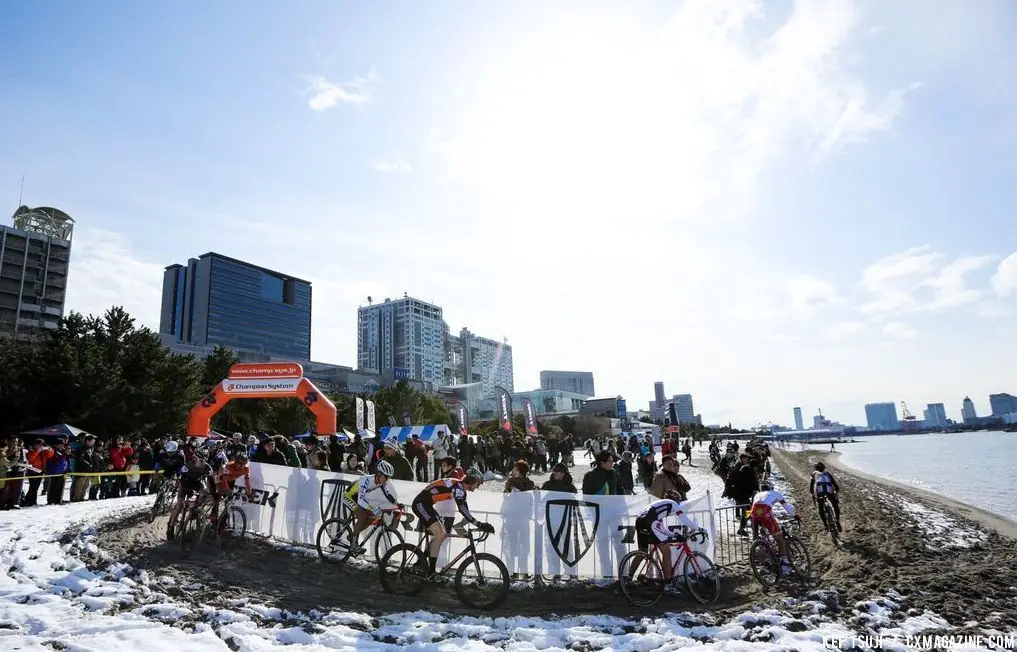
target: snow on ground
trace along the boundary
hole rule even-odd
[[[987,535],[983,532],[965,525],[943,512],[923,505],[899,495],[875,489],[875,496],[885,512],[903,515],[912,525],[922,531],[928,548],[944,550],[960,548],[969,548],[987,541]]]
[[[364,614],[332,611],[293,613],[261,603],[256,595],[215,606],[201,603],[196,596],[202,586],[175,586],[171,578],[108,559],[95,545],[95,524],[106,517],[127,515],[150,504],[151,496],[35,508],[5,513],[0,532],[0,649],[23,650],[61,649],[103,652],[122,650],[263,650],[285,645],[295,650],[513,650],[622,650],[640,652],[697,647],[706,650],[827,650],[832,646],[865,647],[856,637],[882,634],[895,637],[896,643],[882,642],[891,649],[912,649],[902,637],[948,626],[936,614],[911,612],[902,607],[903,598],[893,593],[854,605],[833,622],[830,609],[838,598],[832,591],[815,591],[802,600],[784,598],[777,608],[758,608],[721,621],[708,614],[675,614],[631,620],[594,614],[554,620],[524,617],[456,617],[417,611],[375,618]],[[698,471],[687,475],[695,487]],[[703,492],[711,480],[701,475]]]

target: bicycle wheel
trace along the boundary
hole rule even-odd
[[[236,506],[230,506],[220,517],[217,524],[217,532],[220,546],[227,551],[234,550],[244,539],[247,529],[247,522],[246,515],[243,510]]]
[[[618,576],[622,593],[631,604],[638,607],[649,607],[655,604],[659,600],[665,589],[665,583],[659,562],[650,554],[638,550],[630,552],[623,557],[619,564]]]
[[[720,595],[720,572],[714,563],[704,554],[694,550],[691,555],[686,557],[683,568],[686,588],[695,600],[702,604],[707,604],[716,602]]]
[[[149,513],[149,523],[153,523],[157,517],[162,514],[165,501],[165,497],[164,492],[160,490],[157,494],[155,501]]]
[[[321,559],[326,562],[338,564],[344,563],[351,555],[353,547],[353,524],[350,519],[334,518],[326,521],[319,527],[316,538],[316,548]]]
[[[205,522],[200,513],[199,509],[188,514],[181,527],[180,536],[180,543],[182,551],[187,554],[191,554],[197,549],[204,534],[205,526]]]
[[[837,529],[837,523],[834,511],[828,500],[824,500],[823,510],[824,512],[826,525],[835,548],[839,548],[839,533]]]
[[[766,590],[770,588],[780,579],[780,565],[779,558],[774,555],[762,539],[757,539],[752,543],[749,553],[749,560],[751,569],[754,576]]]
[[[493,554],[487,553],[477,553],[462,562],[457,570],[454,580],[456,594],[465,605],[476,609],[487,610],[497,607],[507,598],[510,588],[510,574],[504,562]]]
[[[380,527],[375,540],[374,550],[374,554],[376,562],[380,563],[385,554],[391,549],[404,543],[404,537],[396,528]]]
[[[381,585],[386,592],[397,595],[413,596],[419,594],[423,587],[429,573],[428,558],[422,550],[413,545],[404,543],[390,549],[383,557],[378,566]]]
[[[801,541],[796,538],[789,538],[785,541],[788,553],[788,558],[794,572],[802,584],[806,586],[811,582],[811,559],[807,549]]]

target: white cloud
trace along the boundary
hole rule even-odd
[[[917,331],[906,324],[902,322],[890,322],[885,325],[883,329],[884,334],[892,338],[901,340],[908,339],[914,339],[917,335]]]
[[[384,173],[408,173],[412,171],[410,164],[400,157],[396,157],[391,159],[377,161],[368,166],[373,170]]]
[[[1000,297],[1008,297],[1017,293],[1017,251],[1000,262],[996,272],[992,278],[992,286]]]
[[[913,248],[887,257],[871,265],[864,270],[861,286],[875,296],[874,300],[862,306],[861,311],[867,314],[877,314],[897,312],[915,308],[918,303],[913,293],[921,283],[932,275],[943,256],[926,245]]]
[[[309,107],[316,111],[322,111],[341,104],[363,105],[372,102],[374,89],[380,79],[373,69],[368,75],[359,77],[345,83],[332,82],[321,76],[313,77],[308,80],[308,87],[305,92],[311,96],[308,102]]]
[[[792,311],[796,314],[803,316],[810,316],[820,309],[839,305],[844,302],[838,295],[834,285],[826,281],[810,276],[800,276],[789,281],[787,285],[787,291],[790,298]]]
[[[923,309],[935,311],[956,308],[978,301],[985,295],[984,291],[975,289],[967,286],[965,277],[970,273],[984,268],[996,260],[995,255],[961,257],[942,268],[936,276],[923,280],[920,286],[933,288],[935,293],[931,302],[925,305]]]
[[[834,340],[841,340],[860,333],[866,330],[868,325],[863,322],[852,321],[854,322],[844,322],[836,325],[829,330],[826,335],[827,339]]]
[[[138,254],[130,240],[122,234],[105,230],[80,228],[75,229],[72,244],[66,306],[68,312],[72,310],[85,314],[101,315],[112,306],[122,306],[134,318],[138,326],[147,326],[158,333],[159,326],[162,277],[165,265],[153,262]]]

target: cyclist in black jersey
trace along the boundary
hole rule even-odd
[[[412,501],[412,510],[424,526],[432,535],[429,547],[429,569],[432,573],[436,572],[437,558],[442,544],[448,536],[444,520],[436,511],[435,506],[446,501],[454,501],[463,517],[484,533],[494,533],[494,527],[489,523],[478,521],[471,513],[466,502],[466,491],[475,491],[485,480],[477,469],[470,469],[463,480],[458,479],[459,476],[440,479],[429,484]]]
[[[213,476],[211,467],[207,462],[204,455],[200,453],[196,453],[192,461],[181,467],[179,476],[180,480],[178,493],[174,504],[171,510],[167,527],[167,539],[173,539],[176,521],[182,509],[185,502],[190,496],[204,492],[214,494]]]

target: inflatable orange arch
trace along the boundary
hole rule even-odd
[[[212,417],[233,399],[266,398],[299,398],[315,416],[317,435],[331,435],[337,433],[337,411],[335,405],[309,380],[303,377],[302,367],[298,363],[284,362],[280,363],[250,363],[234,365],[230,370],[229,377],[218,384],[189,411],[187,427],[189,437],[206,437],[210,434]]]

